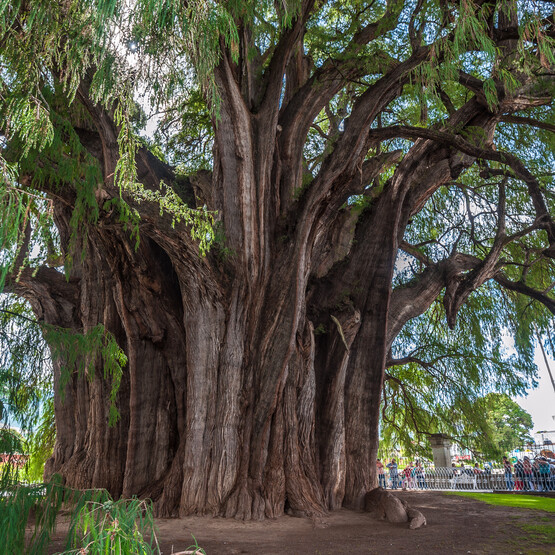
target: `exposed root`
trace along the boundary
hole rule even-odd
[[[423,514],[419,511],[409,506],[405,501],[398,498],[380,487],[378,487],[367,493],[365,497],[364,510],[373,514],[380,519],[395,523],[402,523],[409,522],[409,528],[415,529],[427,524]]]

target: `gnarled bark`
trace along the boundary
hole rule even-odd
[[[550,302],[547,296],[505,278],[500,272],[499,257],[506,238],[502,226],[484,262],[454,253],[442,261],[423,261],[428,268],[414,282],[392,290],[395,260],[408,224],[440,187],[448,185],[479,159],[505,164],[528,188],[537,217],[537,228],[547,231],[550,247],[555,243],[555,230],[539,183],[518,158],[491,148],[496,125],[507,114],[547,102],[524,93],[504,94],[495,112],[484,102],[475,79],[461,74],[460,81],[477,95],[457,109],[446,97],[450,115],[442,127],[375,126],[377,119],[440,45],[419,46],[415,35],[411,53],[402,61],[380,57],[359,64],[352,61],[367,42],[379,37],[395,24],[404,3],[388,2],[384,17],[356,31],[342,56],[313,68],[304,54],[303,38],[314,2],[306,0],[264,63],[250,50],[252,39],[248,26],[240,27],[237,57],[222,39],[220,61],[213,74],[222,100],[214,126],[213,169],[179,180],[171,169],[143,148],[137,151],[137,178],[147,188],[156,189],[162,180],[190,205],[205,205],[217,211],[218,224],[225,234],[225,247],[201,257],[187,227],[160,213],[157,205],[125,198],[140,214],[140,242],[137,248],[114,210],[106,213],[104,201],[118,197],[113,181],[118,155],[118,129],[111,112],[90,99],[90,75],[84,78],[77,95],[89,117],[90,129],[76,129],[82,144],[97,161],[104,179],[95,192],[101,215],[84,236],[84,259],[72,252],[71,223],[76,183],[62,190],[40,184],[53,201],[63,252],[74,257],[68,282],[56,270],[44,268],[9,284],[12,291],[29,299],[37,316],[52,324],[85,331],[102,322],[129,356],[117,401],[121,420],[113,427],[108,426],[109,383],[99,365],[92,380],[72,376],[62,395],[60,366],[55,363],[57,442],[46,473],[59,472],[72,487],[106,487],[113,495],[152,497],[159,515],[209,514],[256,520],[283,514],[319,515],[342,506],[362,509],[366,493],[375,487],[380,397],[391,342],[408,320],[422,314],[445,288],[450,324],[470,292],[490,278]],[[318,170],[307,180],[304,147],[311,124],[348,81],[370,73],[382,74],[353,99],[350,115],[336,125]],[[379,140],[401,138],[415,141],[401,159],[401,151],[381,152]],[[351,203],[353,195],[365,196],[363,209]],[[380,175],[392,167],[390,178],[380,181]]]

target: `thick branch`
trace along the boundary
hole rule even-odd
[[[507,278],[502,272],[498,272],[493,279],[503,287],[516,292],[527,296],[541,303],[555,316],[555,300],[550,297],[545,293],[528,286],[524,283],[520,281],[515,282]]]
[[[388,318],[388,348],[392,345],[395,338],[408,321],[424,313],[439,296],[444,287],[448,289],[467,279],[467,287],[474,286],[465,297],[488,279],[492,279],[505,288],[527,296],[541,303],[555,315],[555,300],[546,293],[535,289],[527,285],[522,281],[511,281],[500,269],[486,272],[483,268],[488,264],[474,256],[460,253],[456,253],[449,258],[437,263],[431,263],[428,258],[411,245],[403,241],[401,248],[427,266],[424,271],[408,283],[393,290]],[[487,277],[483,279],[478,279],[474,276],[483,277],[483,273],[487,273]],[[491,252],[490,260],[497,260]],[[470,270],[468,277],[462,277]]]
[[[268,67],[264,75],[264,80],[263,84],[264,96],[261,105],[261,114],[267,116],[268,111],[274,111],[279,105],[279,97],[281,93],[283,77],[287,65],[296,46],[302,37],[304,28],[314,7],[315,0],[303,0],[299,16],[294,20],[292,24],[283,34],[278,43]]]
[[[25,268],[17,278],[8,279],[4,291],[26,299],[30,304],[39,321],[43,320],[51,324],[67,328],[75,327],[75,312],[78,307],[79,290],[78,285],[78,280],[66,280],[63,274],[52,268],[42,266],[36,272],[30,268]]]
[[[449,145],[464,153],[477,158],[496,161],[500,163],[509,165],[519,179],[526,183],[539,221],[548,234],[550,245],[555,244],[555,225],[550,216],[537,179],[517,156],[505,151],[499,151],[474,145],[457,135],[441,131],[405,126],[392,126],[392,127],[369,131],[369,136],[375,139],[394,138],[404,138],[415,139],[422,138],[432,140],[445,145]]]
[[[450,283],[457,279],[462,273],[474,268],[478,265],[477,261],[471,260],[464,255],[456,253],[449,258],[429,266],[420,274],[408,283],[393,290],[388,317],[388,348],[390,348],[395,338],[408,321],[424,313],[439,296],[442,290]],[[403,244],[402,250],[406,250],[409,245]],[[408,249],[411,254],[413,249]]]
[[[380,72],[392,66],[391,58],[386,54],[375,56],[369,61],[354,62],[356,56],[365,44],[385,33],[395,26],[403,2],[389,1],[385,15],[380,20],[365,27],[355,34],[350,44],[338,59],[329,59],[313,74],[282,109],[279,120],[279,127],[281,131],[279,138],[280,152],[286,164],[283,170],[282,185],[280,193],[282,212],[287,211],[293,189],[298,185],[299,176],[296,169],[300,164],[306,136],[311,125],[317,115],[342,88],[348,81],[364,75],[370,71],[369,66],[373,66],[372,71]],[[376,98],[379,98],[379,86],[376,90]]]

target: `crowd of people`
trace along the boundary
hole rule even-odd
[[[378,458],[377,463],[377,469],[379,486],[383,488],[400,489],[422,489],[447,487],[454,488],[469,487],[475,489],[505,489],[511,491],[555,491],[555,461],[551,461],[545,457],[538,457],[533,460],[526,456],[522,460],[518,460],[513,464],[507,457],[503,457],[501,475],[488,464],[481,468],[478,462],[471,466],[465,466],[462,462],[459,467],[454,463],[448,469],[424,469],[420,461],[409,462],[402,470],[395,459],[391,459],[389,463],[385,464]]]
[[[427,487],[424,468],[418,460],[414,463],[409,463],[403,470],[399,470],[396,459],[392,459],[391,462],[384,466],[382,462],[378,458],[377,463],[379,485],[384,488],[387,488],[385,466],[389,471],[389,480],[391,489],[397,489],[400,487],[404,489],[426,489]]]
[[[511,462],[507,457],[503,457],[503,463],[504,477],[507,489],[511,491],[555,491],[555,462],[551,462],[545,457],[540,457],[532,461],[526,456],[521,460],[517,460],[514,465]]]

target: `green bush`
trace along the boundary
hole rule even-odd
[[[55,528],[56,522],[62,508],[70,510],[69,530],[64,554],[111,555],[147,555],[160,553],[154,522],[151,503],[145,500],[131,499],[113,500],[105,490],[93,490],[79,491],[64,487],[57,477],[47,484],[36,484],[26,485],[5,479],[0,484],[0,544],[7,553],[17,553],[29,555],[39,555],[45,552]],[[194,549],[200,553],[204,553],[195,542]]]

